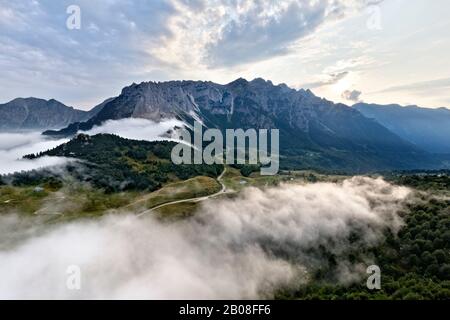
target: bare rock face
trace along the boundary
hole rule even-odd
[[[287,123],[293,128],[307,131],[310,118],[317,118],[317,106],[324,105],[332,106],[333,104],[315,96],[310,91],[289,89],[286,85],[275,86],[269,81],[258,79],[249,82],[244,79],[238,79],[226,85],[215,84],[211,82],[193,81],[173,81],[160,83],[154,82],[147,82],[132,85],[123,89],[122,93],[116,100],[109,103],[92,121],[98,123],[108,119],[118,119],[126,117],[135,117],[144,118],[156,121],[166,118],[195,113],[200,116],[204,113],[209,115],[226,116],[230,122],[234,115],[239,115],[244,122],[253,127],[274,127],[276,119]]]
[[[208,127],[230,128],[281,129],[284,135],[302,137],[295,143],[301,146],[319,146],[323,144],[332,144],[336,139],[361,140],[370,140],[380,142],[376,134],[383,133],[385,146],[398,148],[399,144],[406,148],[411,147],[377,123],[362,116],[358,111],[341,104],[336,104],[316,96],[309,90],[298,90],[292,89],[283,84],[275,85],[260,78],[250,81],[241,78],[225,85],[201,81],[144,82],[139,84],[133,84],[124,88],[119,96],[105,103],[104,107],[88,121],[74,124],[60,132],[48,132],[52,134],[74,134],[78,130],[87,130],[107,120],[113,120],[131,117],[142,118],[157,121],[168,118],[195,119],[200,120]],[[354,147],[361,144],[353,142]],[[288,146],[295,142],[290,140]],[[346,142],[339,142],[342,146]]]
[[[429,158],[423,151],[396,135],[374,120],[365,117],[353,108],[317,97],[309,90],[295,90],[283,84],[277,85],[259,78],[249,81],[241,78],[224,85],[202,81],[143,82],[125,87],[119,96],[106,102],[101,110],[86,122],[77,122],[62,130],[44,132],[50,135],[73,135],[79,130],[87,130],[108,120],[114,120],[132,117],[149,119],[157,122],[169,118],[177,118],[187,122],[200,121],[207,127],[215,127],[223,130],[229,128],[280,129],[280,146],[283,156],[297,167],[321,167],[337,169],[350,168],[356,172],[372,169],[405,168],[424,167],[423,163],[431,163]]]

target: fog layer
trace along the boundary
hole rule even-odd
[[[59,139],[55,140],[51,139],[47,139],[38,132],[16,132],[14,133],[0,133],[0,175],[22,171],[27,171],[50,166],[61,165],[67,162],[67,159],[55,157],[44,157],[32,160],[22,159],[24,155],[35,153],[48,150],[68,141],[67,139]]]
[[[6,224],[17,224],[17,219],[6,219],[2,221],[3,240],[20,238],[16,233],[24,233],[24,239],[0,250],[0,298],[99,299],[215,299],[270,298],[278,288],[309,281],[311,273],[326,262],[320,253],[320,248],[337,255],[347,250],[373,246],[383,240],[383,232],[389,228],[394,233],[403,225],[398,213],[409,193],[408,188],[393,186],[380,179],[355,177],[339,184],[323,183],[304,185],[285,185],[265,190],[250,188],[234,199],[208,200],[193,218],[172,222],[162,222],[149,215],[138,218],[132,213],[114,213],[100,219],[53,226],[44,232],[30,232],[31,227],[17,228]],[[344,258],[336,262],[336,280],[344,284],[360,280],[365,274],[365,269],[373,257],[369,257],[362,263],[352,263]],[[81,274],[81,290],[69,290],[66,285],[69,276],[66,272],[70,265],[80,266]],[[360,236],[348,241],[352,232]]]
[[[52,139],[43,135],[39,132],[16,132],[12,133],[0,133],[0,175],[22,171],[27,171],[47,167],[64,165],[69,160],[61,157],[43,157],[32,160],[23,159],[24,155],[37,153],[48,150],[68,141],[68,139]],[[173,120],[169,120],[158,123],[149,120],[129,118],[130,119],[114,120],[106,121],[103,125],[95,127],[86,133],[92,135],[100,133],[106,133],[115,134],[127,139],[144,140],[151,141],[163,139],[169,139],[162,136],[166,136],[167,131],[173,129],[173,127],[182,125],[181,121]]]

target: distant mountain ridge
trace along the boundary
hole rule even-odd
[[[98,113],[104,105],[107,100],[101,104],[88,111],[79,110],[65,105],[58,101],[53,99],[47,100],[32,97],[28,98],[17,98],[4,104],[0,104],[0,130],[42,130],[62,128],[74,122],[83,121],[87,121]]]
[[[119,96],[107,102],[98,113],[87,121],[75,123],[60,131],[46,131],[47,135],[73,135],[79,130],[87,130],[108,120],[115,120],[132,117],[158,121],[168,118],[177,118],[189,123],[197,119],[207,126],[222,129],[231,128],[280,129],[281,164],[286,168],[316,168],[362,172],[377,170],[431,168],[439,167],[441,163],[420,148],[401,138],[374,120],[367,118],[354,108],[339,104],[317,97],[309,90],[294,90],[284,84],[276,85],[260,78],[249,81],[241,78],[224,85],[202,81],[143,82],[125,87]]]
[[[450,154],[450,110],[445,108],[432,109],[430,108],[421,108],[417,106],[401,106],[396,104],[384,105],[357,103],[353,107],[367,117],[372,118],[402,138],[429,152],[436,153],[446,153]]]

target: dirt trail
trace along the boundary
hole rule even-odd
[[[226,193],[226,187],[222,181],[222,178],[226,171],[226,167],[224,167],[224,169],[222,173],[218,176],[217,180],[221,185],[221,190],[213,194],[207,196],[197,197],[179,200],[168,202],[154,207],[150,209],[144,211],[136,215],[139,217],[149,213],[160,208],[171,205],[180,203],[189,202],[200,202],[217,196]]]

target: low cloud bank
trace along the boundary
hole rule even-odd
[[[166,224],[149,216],[138,218],[131,213],[113,214],[94,221],[75,222],[56,226],[38,235],[26,229],[8,228],[7,223],[18,223],[15,219],[3,220],[5,233],[2,241],[10,237],[18,238],[17,232],[28,235],[20,242],[0,250],[0,298],[7,299],[17,298],[150,299],[215,299],[270,298],[276,289],[289,284],[309,281],[309,274],[325,262],[318,248],[324,248],[329,252],[337,254],[346,250],[372,246],[383,240],[383,233],[387,228],[395,232],[403,225],[398,213],[410,193],[409,189],[391,185],[380,179],[356,177],[339,184],[323,183],[304,185],[285,185],[265,190],[250,188],[234,199],[209,200],[193,218]],[[366,268],[343,259],[337,262],[336,279],[343,284],[360,279]],[[72,264],[81,268],[81,290],[68,290],[66,286],[67,277],[66,270]],[[356,231],[360,236],[349,241],[350,235]]]
[[[67,163],[68,159],[56,157],[44,157],[32,160],[22,159],[24,155],[40,152],[53,148],[68,141],[67,139],[59,139],[57,140],[47,139],[38,132],[18,132],[14,133],[0,133],[0,175],[5,174],[42,168],[44,167],[62,165]]]
[[[176,126],[180,127],[184,125],[184,123],[178,120],[174,119],[165,120],[158,123],[146,119],[136,118],[125,118],[127,119],[115,120],[109,120],[105,122],[100,126],[99,125],[84,133],[92,135],[103,133],[115,134],[128,139],[153,141],[162,139],[167,140],[166,133],[171,130]]]
[[[21,158],[25,155],[45,151],[68,141],[68,139],[51,139],[43,135],[39,132],[16,132],[14,133],[0,133],[0,175],[23,171],[28,171],[48,167],[65,165],[70,160],[60,157],[43,157],[31,160]],[[177,126],[181,126],[182,122],[175,120],[169,120],[158,123],[144,119],[129,118],[127,119],[106,121],[103,125],[95,127],[91,130],[84,133],[91,135],[106,133],[115,134],[124,138],[139,140],[155,141],[156,140],[169,140],[169,137],[162,137],[170,130]]]

